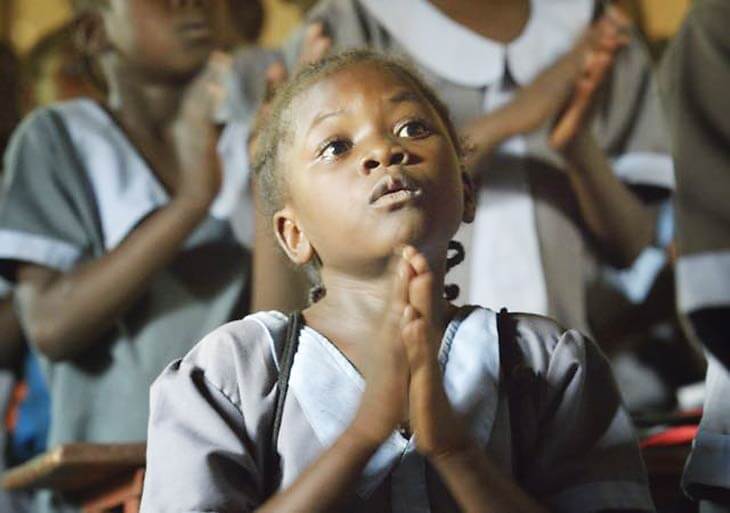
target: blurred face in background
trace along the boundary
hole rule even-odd
[[[219,12],[224,18],[219,24],[224,32],[224,49],[231,50],[239,46],[247,44],[255,44],[259,38],[263,27],[264,19],[264,10],[261,0],[225,0]]]

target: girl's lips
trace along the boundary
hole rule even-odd
[[[388,192],[378,197],[371,205],[374,208],[391,210],[392,209],[398,208],[416,199],[422,195],[422,191],[419,189],[402,189],[391,192]]]
[[[396,174],[398,175],[384,174],[372,189],[369,200],[370,204],[373,205],[384,196],[389,195],[403,191],[407,191],[414,192],[418,190],[417,186],[406,174]]]

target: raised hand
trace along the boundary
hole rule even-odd
[[[409,370],[401,333],[408,294],[408,286],[412,277],[412,267],[399,255],[393,257],[394,276],[390,298],[383,313],[381,322],[374,329],[367,362],[362,370],[366,382],[366,386],[354,425],[358,427],[363,436],[379,444],[383,442],[407,417]]]
[[[254,118],[253,128],[249,137],[248,146],[249,155],[253,157],[257,152],[259,139],[263,127],[268,121],[271,109],[271,102],[277,90],[288,80],[289,76],[287,69],[281,59],[270,64],[266,71],[266,92],[263,101]],[[307,26],[303,38],[295,71],[304,66],[322,59],[330,49],[333,41],[327,36],[324,24],[320,22],[315,22]]]
[[[554,126],[549,137],[549,143],[552,148],[560,151],[565,149],[581,130],[589,112],[595,93],[602,83],[612,66],[617,52],[630,41],[628,33],[631,25],[629,19],[618,9],[614,7],[609,7],[604,14],[588,31],[574,51],[577,57],[581,62],[581,71],[574,88],[572,96],[565,110]]]
[[[205,68],[191,84],[185,94],[180,112],[173,125],[172,132],[180,175],[180,182],[175,193],[176,197],[191,200],[201,207],[208,207],[218,193],[222,182],[221,164],[217,152],[217,145],[220,134],[220,127],[215,120],[227,97],[226,83],[227,77],[231,70],[231,57],[221,52],[214,52],[210,57]]]
[[[429,457],[435,458],[467,449],[469,439],[461,418],[453,409],[445,393],[438,355],[443,330],[436,318],[437,302],[442,301],[434,276],[429,267],[427,259],[413,247],[407,246],[403,252],[404,258],[410,268],[407,301],[404,311],[402,335],[410,369],[409,412],[410,427],[415,434],[418,450]]]

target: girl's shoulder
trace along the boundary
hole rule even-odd
[[[549,364],[549,360],[555,357],[556,353],[565,352],[584,352],[588,350],[598,350],[592,340],[585,334],[576,329],[566,328],[553,319],[544,315],[522,312],[509,312],[505,311],[498,313],[488,308],[477,306],[462,307],[462,318],[458,327],[477,324],[481,326],[475,330],[466,328],[473,332],[481,332],[487,337],[491,336],[498,339],[500,345],[515,344],[520,348],[522,354],[531,366],[543,367]]]
[[[596,345],[587,335],[576,329],[566,328],[550,317],[529,313],[516,312],[508,314],[510,322],[514,328],[514,338],[528,361],[534,366],[543,367],[549,364],[550,360],[564,353],[576,354],[583,353],[587,350],[598,350]]]
[[[109,117],[101,106],[93,100],[88,98],[79,98],[61,102],[59,102],[36,108],[26,115],[15,131],[8,149],[8,155],[26,150],[52,155],[56,158],[76,153],[78,144],[77,138],[74,134],[80,126],[82,131],[94,134],[104,133],[106,128],[110,124]]]
[[[163,374],[174,374],[179,375],[202,374],[208,384],[221,391],[235,404],[240,407],[243,400],[243,391],[250,397],[256,396],[259,391],[266,395],[272,388],[278,377],[278,348],[283,339],[287,324],[287,316],[277,311],[254,313],[241,319],[224,324],[204,337],[183,357],[170,364]]]

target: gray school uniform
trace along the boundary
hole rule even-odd
[[[578,212],[577,203],[559,157],[546,147],[547,126],[533,134],[514,138],[501,147],[493,165],[480,171],[479,203],[475,223],[463,227],[457,236],[466,246],[467,261],[453,270],[449,278],[461,287],[461,300],[496,308],[506,306],[512,310],[533,312],[552,316],[566,325],[588,330],[584,290],[596,257]],[[364,46],[409,57],[450,108],[457,127],[509,101],[518,87],[527,84],[569,48],[590,22],[597,5],[593,0],[532,0],[532,15],[522,35],[506,46],[475,33],[448,18],[426,0],[322,0],[309,14],[310,19],[325,21],[338,49]],[[636,37],[618,57],[611,77],[601,93],[593,126],[595,136],[612,161],[615,173],[628,185],[647,185],[669,189],[673,186],[672,165],[648,55],[642,43]],[[299,39],[294,37],[288,56],[292,62]]]
[[[730,80],[730,4],[724,0],[699,0],[694,4],[674,42],[667,51],[662,68],[662,81],[673,139],[677,174],[676,214],[677,218],[677,244],[676,281],[678,306],[681,314],[688,316],[707,309],[730,309],[730,163],[730,98],[726,92]],[[683,480],[684,489],[697,499],[707,499],[701,487],[718,487],[730,492],[730,370],[727,363],[710,356],[706,382],[707,386],[704,413]],[[727,342],[730,322],[726,321],[724,335]],[[730,512],[730,504],[725,504],[725,510]]]
[[[547,318],[522,314],[516,316],[517,337],[531,380],[524,381],[519,456],[511,454],[511,428],[506,396],[500,388],[500,358],[495,312],[481,308],[463,307],[447,327],[439,354],[447,394],[454,407],[468,419],[476,442],[507,475],[516,463],[522,471],[521,486],[552,510],[572,513],[606,510],[653,510],[642,463],[629,418],[622,407],[608,365],[595,345],[575,330],[565,331]],[[152,386],[146,477],[142,505],[142,513],[187,512],[250,512],[263,502],[279,364],[276,356],[283,343],[287,320],[280,312],[261,312],[224,326],[208,335],[186,357],[170,365]],[[312,328],[303,327],[290,377],[278,443],[282,466],[281,489],[290,486],[304,470],[340,436],[356,412],[365,384],[361,375],[333,344]],[[371,458],[342,511],[422,513],[459,511],[435,471],[415,449],[414,441],[394,432]]]
[[[149,385],[167,364],[187,352],[204,333],[245,313],[250,259],[247,252],[234,237],[227,217],[240,199],[240,188],[244,182],[235,154],[242,127],[231,123],[224,131],[219,148],[224,164],[224,185],[208,216],[189,238],[175,259],[151,279],[144,294],[104,333],[99,333],[98,341],[73,360],[54,362],[37,353],[49,387],[51,413],[48,448],[67,442],[128,442],[145,440],[148,415]],[[15,262],[32,263],[64,272],[114,250],[140,222],[170,200],[167,194],[146,163],[106,111],[92,100],[80,99],[43,108],[30,115],[16,131],[5,156],[5,171],[0,208],[0,262],[11,277]],[[65,509],[64,503],[44,493],[39,496],[38,511]]]

